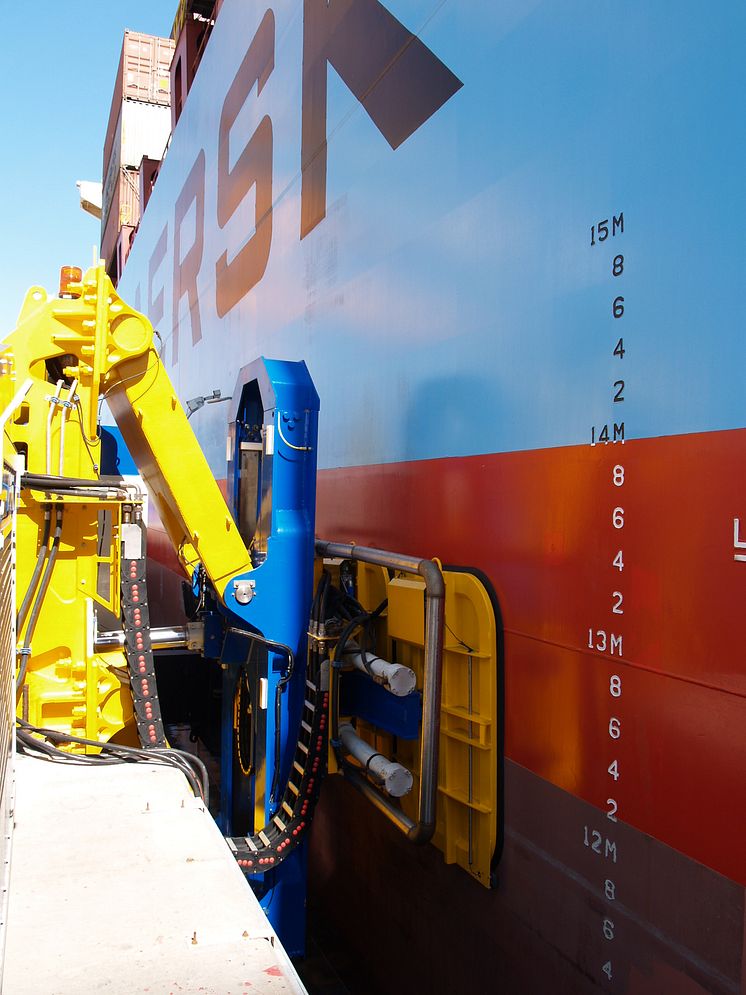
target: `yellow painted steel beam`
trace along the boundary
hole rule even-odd
[[[215,589],[222,596],[226,585],[231,578],[251,570],[249,554],[180,403],[167,372],[153,346],[143,353],[118,363],[107,380],[107,402],[133,458],[145,481],[162,523],[187,572],[199,562],[203,565]]]

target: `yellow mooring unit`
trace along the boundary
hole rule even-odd
[[[150,321],[120,300],[101,263],[84,274],[75,267],[63,268],[59,297],[50,297],[39,286],[29,289],[15,331],[5,339],[0,354],[0,408],[4,413],[4,452],[13,451],[25,460],[17,522],[18,716],[30,724],[98,742],[111,740],[155,746],[166,745],[157,704],[145,593],[144,490],[120,477],[102,477],[99,414],[102,399],[106,399],[151,490],[151,497],[185,569],[200,560],[220,593],[224,579],[250,567],[247,553],[157,353]],[[124,619],[125,647],[97,647],[98,615],[117,628]],[[96,748],[70,744],[73,753]]]

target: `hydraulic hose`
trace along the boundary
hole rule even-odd
[[[228,632],[248,639],[264,646],[271,650],[280,652],[287,657],[288,665],[285,673],[278,681],[275,696],[275,753],[272,783],[270,793],[270,799],[273,800],[279,782],[280,770],[281,735],[281,695],[293,675],[295,664],[294,653],[290,647],[282,643],[267,639],[254,632],[236,627],[229,627]]]
[[[46,505],[44,515],[44,529],[36,564],[30,581],[16,619],[16,632],[21,632],[26,619],[33,595],[36,589],[48,551],[48,545],[51,528],[51,506]]]
[[[340,740],[339,733],[338,689],[339,683],[339,670],[342,665],[343,657],[347,644],[355,630],[360,627],[366,627],[376,620],[388,606],[388,601],[386,597],[373,612],[364,612],[352,618],[341,632],[336,645],[330,673],[331,687],[331,697],[334,706],[331,713],[330,732],[333,748],[337,751]]]
[[[16,687],[19,691],[24,684],[28,663],[28,659],[31,653],[31,642],[41,609],[51,578],[61,539],[63,514],[63,505],[57,505],[55,527],[52,544],[41,581],[30,615],[24,643],[20,651],[21,658]]]
[[[76,390],[78,385],[78,380],[74,379],[68,391],[67,399],[62,402],[62,412],[60,418],[60,422],[59,467],[59,474],[62,475],[64,470],[65,434],[69,412],[72,408]]]
[[[22,474],[21,485],[36,489],[53,489],[58,486],[69,488],[76,487],[104,488],[111,487],[122,487],[122,477],[115,475],[104,475],[94,478],[83,478],[34,473],[28,471]]]
[[[50,493],[67,494],[102,499],[109,499],[113,497],[127,497],[127,490],[122,484],[121,479],[115,478],[117,483],[108,483],[105,478],[88,481],[82,478],[70,478],[24,473],[21,478],[21,487]]]
[[[51,473],[51,433],[54,414],[59,401],[59,398],[64,382],[63,378],[57,381],[55,392],[49,399],[49,409],[46,426],[46,467],[47,473]]]

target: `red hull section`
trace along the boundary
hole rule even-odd
[[[589,446],[330,470],[320,474],[318,535],[399,550],[481,568],[496,588],[505,621],[506,697],[506,756],[544,778],[601,809],[600,828],[614,832],[616,820],[634,826],[738,882],[746,883],[746,850],[742,844],[746,824],[743,650],[739,627],[746,591],[746,563],[734,559],[734,518],[746,519],[742,482],[746,476],[746,433],[742,430],[627,442],[623,445]],[[623,571],[612,564],[621,550]]]
[[[583,827],[604,822],[594,808],[510,762],[506,766],[506,844],[496,889],[489,891],[478,886],[458,868],[446,866],[434,847],[415,848],[338,777],[327,780],[313,828],[309,865],[313,922],[334,922],[333,939],[349,967],[350,989],[363,995],[397,995],[402,992],[422,993],[532,995],[583,995],[601,990],[627,995],[736,995],[741,989],[744,889],[636,830],[624,825],[616,826],[617,863],[583,845]],[[606,881],[615,880],[616,900],[607,900]],[[340,915],[340,909],[364,910],[364,915]]]

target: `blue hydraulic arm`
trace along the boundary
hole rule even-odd
[[[262,901],[285,946],[292,952],[303,951],[305,890],[305,848],[302,841],[321,775],[327,697],[319,669],[307,674],[307,636],[313,588],[317,429],[319,400],[305,364],[261,359],[240,370],[232,402],[228,448],[228,503],[251,555],[253,570],[231,578],[223,594],[227,623],[221,661],[223,668],[223,716],[221,746],[221,824],[244,870],[256,878],[263,891]],[[242,727],[245,735],[251,742],[238,743]]]

